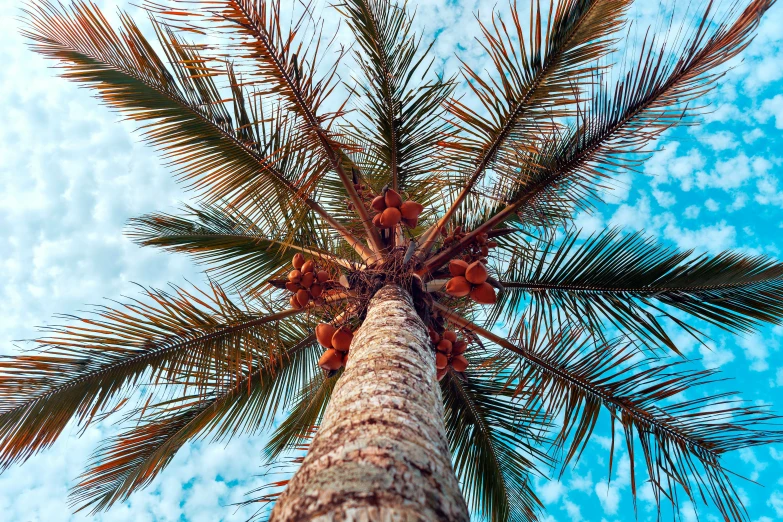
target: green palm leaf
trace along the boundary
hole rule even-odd
[[[266,350],[267,342],[275,337],[275,330],[269,326],[301,311],[292,309],[280,311],[235,305],[217,285],[213,285],[210,293],[190,292],[176,287],[173,293],[151,290],[147,291],[147,302],[135,300],[118,308],[100,308],[94,317],[79,319],[74,325],[47,328],[48,336],[39,340],[39,354],[0,358],[0,469],[25,460],[37,452],[53,444],[68,422],[74,417],[87,426],[97,414],[130,395],[144,375],[153,379],[173,379],[186,375],[189,384],[199,387],[215,376],[204,371],[213,369],[218,360],[227,374],[238,373],[250,361]]]
[[[534,412],[521,409],[514,401],[514,394],[497,375],[492,361],[476,361],[472,361],[477,370],[468,371],[464,380],[451,370],[441,382],[446,425],[456,473],[470,505],[483,519],[493,521],[516,521],[535,520],[543,507],[532,488],[530,475],[537,472],[537,463],[545,463],[550,459],[537,448],[542,441],[535,432],[548,425],[544,419],[536,417]]]
[[[508,323],[513,322],[518,310],[528,301],[538,317],[547,318],[548,324],[558,324],[560,316],[582,321],[588,332],[601,334],[610,324],[654,347],[660,343],[677,350],[658,318],[666,318],[694,333],[695,329],[672,312],[678,310],[732,332],[752,332],[765,323],[780,324],[783,319],[783,264],[762,256],[750,256],[726,251],[715,256],[693,256],[691,251],[681,251],[658,244],[651,238],[640,233],[623,235],[617,230],[608,230],[580,241],[577,234],[568,234],[557,245],[545,242],[540,248],[533,246],[536,255],[531,259],[512,260],[500,278],[504,289],[490,318],[490,323],[502,315]]]
[[[296,384],[307,380],[314,369],[318,351],[315,347],[313,334],[308,335],[299,327],[284,336],[297,338],[272,348],[260,361],[254,364],[255,369],[203,396],[188,396],[146,407],[140,424],[113,439],[107,441],[95,452],[89,467],[71,493],[71,502],[81,510],[90,508],[93,514],[111,507],[114,503],[124,501],[135,491],[148,485],[167,465],[182,446],[189,440],[210,437],[215,441],[241,434],[254,433],[268,425],[278,412],[291,402],[290,394]]]

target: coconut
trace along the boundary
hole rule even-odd
[[[296,269],[301,269],[302,265],[305,263],[305,259],[303,255],[301,253],[297,253],[293,256],[292,263],[293,267]]]
[[[402,204],[402,200],[401,196],[397,192],[392,189],[386,191],[385,197],[385,201],[386,207],[390,207],[399,208]]]
[[[444,369],[446,368],[448,364],[448,360],[447,356],[442,353],[438,352],[436,355],[436,368],[440,370]]]
[[[466,268],[465,277],[471,284],[475,285],[479,285],[485,282],[488,277],[488,273],[486,267],[479,261],[475,261]]]
[[[455,332],[453,331],[445,330],[442,336],[443,338],[448,340],[453,343],[457,341],[457,336]]]
[[[307,290],[303,289],[299,289],[295,295],[297,300],[302,307],[306,306],[310,300],[310,296]]]
[[[488,246],[484,245],[485,246],[482,246],[480,250],[482,257],[487,257],[489,254],[489,250]]]
[[[322,285],[316,283],[311,286],[309,290],[310,290],[310,294],[313,298],[317,298],[321,296],[323,292],[323,288]]]
[[[328,272],[324,270],[319,270],[316,275],[318,283],[322,284],[328,281],[329,279],[329,274]]]
[[[418,225],[418,218],[412,219],[408,219],[404,217],[402,219],[401,217],[401,222],[407,227],[411,229],[415,229]]]
[[[316,326],[315,332],[316,338],[319,344],[324,347],[328,349],[332,349],[332,337],[336,331],[336,328],[330,324],[326,323],[321,323]]]
[[[333,334],[332,341],[332,345],[334,349],[344,352],[349,350],[351,343],[353,339],[353,334],[350,329],[346,326],[342,326]]]
[[[291,282],[290,281],[285,284],[285,288],[289,291],[294,293],[300,289],[301,288],[300,284]]]
[[[447,368],[442,368],[444,369],[439,369],[437,370],[437,374],[436,376],[438,381],[442,380],[448,372]]]
[[[460,372],[464,372],[467,368],[470,362],[466,358],[461,355],[457,355],[452,358],[451,364],[455,371]]]
[[[374,216],[372,220],[372,224],[377,228],[381,228],[380,220],[381,218],[381,214],[379,213]]]
[[[401,216],[400,212],[397,208],[393,207],[389,207],[381,213],[380,222],[381,226],[385,228],[392,228],[396,226],[401,220]]]
[[[381,212],[387,208],[387,206],[385,202],[385,198],[382,196],[378,196],[373,199],[373,200],[371,204],[372,209],[373,209],[378,212]]]
[[[315,274],[312,272],[307,272],[302,275],[302,277],[300,283],[303,288],[309,289],[312,285],[315,279]]]
[[[453,345],[452,354],[455,355],[460,355],[464,354],[467,349],[468,345],[467,341],[461,340],[460,341],[456,341]]]
[[[454,277],[447,282],[445,289],[446,293],[454,297],[463,297],[468,295],[471,291],[471,285],[466,278],[461,276],[456,276],[458,277]]]
[[[437,345],[437,351],[444,354],[449,355],[452,351],[452,342],[446,339],[442,339]]]
[[[478,304],[490,305],[495,304],[496,298],[495,289],[490,284],[485,282],[479,285],[476,285],[470,293],[470,297]]]
[[[429,330],[429,334],[431,341],[433,344],[437,344],[440,340],[440,336],[436,331],[431,328]]]
[[[455,259],[450,261],[449,266],[449,270],[452,276],[464,276],[468,265],[466,261],[459,259]]]
[[[341,367],[343,363],[341,354],[335,350],[331,349],[327,349],[324,353],[319,360],[319,366],[323,369],[327,371],[337,370]]]
[[[295,309],[299,309],[303,307],[299,304],[299,303],[296,297],[296,295],[292,295],[289,300],[291,307]]]
[[[298,283],[301,279],[301,274],[300,270],[296,270],[291,271],[288,276],[289,281],[293,283]]]
[[[403,218],[410,219],[417,219],[422,212],[424,207],[420,204],[416,202],[408,200],[401,204],[400,209],[401,214]]]
[[[314,270],[314,264],[312,260],[307,260],[303,265],[301,269],[302,273],[306,273],[315,271]]]

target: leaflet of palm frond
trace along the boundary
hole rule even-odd
[[[549,464],[549,458],[537,448],[541,441],[538,433],[548,428],[548,421],[518,407],[511,389],[496,375],[494,365],[488,360],[476,360],[474,355],[471,360],[473,370],[469,370],[465,380],[450,370],[441,382],[446,424],[454,466],[464,494],[472,510],[484,520],[501,522],[535,520],[543,506],[532,489],[531,475],[538,473],[537,464]]]
[[[266,181],[266,191],[275,199],[277,191],[299,191],[313,181],[307,180],[297,186],[287,174],[276,170],[259,151],[265,144],[260,142],[253,126],[246,126],[238,136],[226,105],[243,112],[236,99],[224,100],[215,83],[215,78],[226,76],[227,71],[213,67],[200,58],[195,51],[158,27],[159,42],[172,62],[169,69],[129,18],[122,14],[122,30],[117,34],[96,7],[78,2],[67,12],[47,3],[38,4],[28,10],[29,28],[25,33],[33,42],[33,48],[48,57],[59,61],[64,70],[63,76],[95,88],[104,102],[136,121],[144,122],[144,137],[165,153],[177,166],[182,176],[200,188],[209,187],[210,195],[215,198],[236,197],[248,183],[260,177]]]
[[[745,406],[730,393],[711,395],[702,392],[699,399],[674,401],[683,394],[715,382],[716,371],[695,371],[679,358],[673,362],[656,358],[644,358],[633,344],[625,341],[601,344],[584,337],[578,328],[546,329],[533,314],[528,327],[520,330],[519,338],[514,342],[484,329],[445,309],[441,309],[451,321],[508,351],[509,376],[506,382],[529,400],[520,405],[554,418],[563,418],[563,425],[555,440],[556,448],[565,448],[564,465],[580,455],[592,435],[602,406],[611,414],[613,434],[615,423],[620,422],[625,434],[625,442],[631,461],[631,492],[636,497],[636,441],[640,446],[654,495],[659,504],[663,495],[678,507],[680,486],[690,500],[709,499],[727,519],[746,520],[746,514],[737,491],[730,482],[731,472],[724,468],[720,460],[725,453],[783,440],[783,432],[776,430],[779,418],[770,414],[762,406]]]
[[[286,109],[297,115],[303,138],[301,142],[311,152],[322,157],[340,177],[347,195],[354,205],[354,210],[370,243],[376,252],[383,248],[376,229],[372,227],[370,217],[354,187],[352,173],[343,163],[345,156],[340,137],[329,130],[333,121],[343,114],[344,103],[333,113],[320,112],[321,106],[337,85],[337,69],[342,59],[343,51],[330,59],[330,66],[320,75],[318,69],[324,51],[321,47],[320,21],[316,21],[314,30],[307,31],[304,26],[312,21],[312,12],[304,2],[302,16],[288,27],[283,27],[279,0],[222,0],[216,4],[211,2],[197,3],[182,0],[175,11],[151,2],[147,5],[151,12],[164,14],[174,20],[179,19],[182,27],[229,37],[221,47],[221,53],[252,63],[256,80],[250,80],[261,92],[278,98]],[[302,41],[300,36],[309,33],[310,41]]]
[[[488,170],[506,165],[516,165],[517,150],[536,150],[540,136],[546,136],[559,125],[556,120],[571,116],[578,96],[574,86],[601,69],[598,61],[610,52],[616,39],[612,36],[624,26],[624,16],[633,0],[569,0],[551,4],[545,16],[539,2],[530,2],[531,17],[527,30],[520,20],[515,1],[511,7],[512,19],[509,25],[499,15],[493,15],[491,26],[481,23],[484,40],[478,40],[494,64],[496,74],[488,79],[483,71],[475,71],[463,62],[463,74],[472,91],[481,103],[480,111],[456,99],[450,104],[451,122],[456,128],[452,140],[443,140],[446,151],[457,169],[466,173],[462,188],[453,205],[440,219],[440,226],[448,222],[467,196]],[[437,235],[432,233],[423,247],[428,250]]]
[[[680,486],[690,500],[709,498],[726,519],[741,520],[747,516],[738,493],[730,481],[731,472],[724,468],[720,460],[726,452],[781,441],[782,433],[773,429],[778,419],[759,406],[746,406],[731,393],[708,395],[703,387],[715,382],[717,371],[694,371],[683,361],[663,362],[659,359],[643,359],[633,345],[621,344],[596,346],[592,352],[575,336],[550,336],[539,339],[528,333],[524,363],[519,363],[519,373],[514,379],[525,392],[544,399],[540,407],[552,415],[564,415],[564,425],[560,435],[560,442],[571,440],[566,462],[583,450],[597,421],[601,404],[612,414],[612,425],[619,422],[625,434],[627,452],[631,459],[631,489],[636,494],[635,443],[639,443],[657,502],[665,495],[677,507]],[[693,392],[699,390],[697,399],[681,400],[680,395]]]
[[[289,385],[306,382],[315,368],[319,352],[313,335],[298,330],[294,336],[299,338],[271,348],[265,356],[254,361],[252,370],[244,373],[227,387],[220,386],[206,396],[191,396],[181,397],[144,408],[141,422],[121,435],[106,441],[98,448],[70,495],[71,504],[78,507],[78,511],[90,508],[93,514],[110,508],[114,503],[126,500],[132,493],[148,485],[167,465],[185,443],[198,438],[226,439],[238,434],[254,433],[271,422],[277,412],[285,408],[291,398],[286,396],[290,390]]]
[[[328,378],[323,373],[319,373],[298,392],[299,397],[296,404],[286,418],[275,431],[264,449],[265,456],[269,462],[279,458],[284,452],[295,449],[304,441],[308,440],[316,427],[320,425],[322,417],[331,397],[332,392],[342,370],[337,377]]]
[[[264,333],[276,334],[268,326],[303,310],[280,310],[236,304],[214,283],[208,292],[173,287],[173,292],[147,290],[145,300],[132,300],[115,308],[99,307],[92,316],[70,318],[75,321],[73,325],[48,327],[43,330],[47,336],[38,340],[38,354],[0,358],[0,470],[25,459],[53,444],[68,422],[74,417],[85,427],[98,415],[116,403],[130,396],[142,377],[147,375],[153,382],[185,374],[192,375],[191,385],[198,388],[204,375],[199,369],[212,366],[216,360],[224,362],[227,372],[240,373],[246,365],[266,349]]]
[[[152,246],[191,255],[201,263],[209,265],[209,271],[216,273],[222,284],[233,284],[250,292],[256,292],[264,286],[267,280],[290,268],[291,257],[298,252],[318,261],[322,266],[351,265],[347,260],[340,259],[331,254],[334,250],[324,248],[315,229],[308,227],[300,227],[293,238],[284,237],[287,230],[276,231],[267,226],[260,227],[241,213],[228,208],[204,205],[197,208],[188,206],[183,207],[185,214],[181,216],[157,213],[130,220],[128,236],[142,246]]]
[[[536,258],[509,263],[507,271],[499,277],[505,290],[500,297],[492,317],[504,316],[509,322],[526,299],[542,318],[545,310],[561,310],[566,316],[578,319],[591,332],[605,330],[608,323],[652,346],[661,343],[678,350],[658,319],[663,317],[695,334],[696,330],[672,312],[676,309],[731,332],[751,332],[764,323],[782,324],[783,318],[783,264],[762,256],[750,256],[732,252],[724,252],[712,257],[664,246],[641,233],[623,234],[618,230],[606,230],[581,240],[576,233],[566,235],[559,243],[545,241],[535,247]]]
[[[412,17],[407,14],[404,6],[395,5],[386,0],[347,0],[336,7],[344,14],[360,48],[356,53],[356,62],[364,77],[360,84],[357,110],[363,119],[351,132],[370,144],[373,154],[384,163],[388,183],[395,190],[407,190],[410,182],[439,169],[442,164],[435,155],[437,144],[446,128],[442,107],[453,91],[453,82],[440,79],[424,80],[430,75],[432,62],[428,57],[432,44],[420,53],[421,38],[413,32]]]
[[[678,38],[682,52],[672,54],[680,57],[675,61],[666,59],[668,50],[666,41],[659,46],[654,37],[644,42],[639,61],[613,88],[602,88],[589,102],[589,110],[579,114],[571,130],[540,151],[530,152],[527,159],[514,156],[520,163],[517,186],[506,198],[512,202],[465,237],[462,241],[427,260],[427,268],[440,266],[477,235],[502,224],[529,206],[546,207],[545,196],[560,189],[591,194],[590,186],[607,178],[610,173],[639,161],[651,143],[665,131],[696,112],[690,103],[711,89],[722,75],[720,67],[747,47],[762,16],[774,0],[753,0],[732,22],[727,19],[736,13],[737,3],[722,23],[714,23],[710,3],[701,21],[690,38]]]

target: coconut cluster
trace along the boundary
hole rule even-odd
[[[337,370],[346,364],[350,347],[354,336],[353,332],[349,326],[344,325],[338,328],[328,323],[321,323],[317,325],[315,332],[317,341],[326,350],[319,360],[319,366],[326,371],[330,371]]]
[[[463,297],[468,296],[478,304],[491,305],[496,302],[496,297],[495,288],[490,284],[487,281],[489,275],[483,259],[478,260],[470,263],[462,259],[454,259],[449,264],[449,271],[452,277],[447,283],[445,289],[446,293],[454,297]]]
[[[291,306],[298,309],[306,306],[312,301],[318,301],[323,293],[326,285],[330,278],[327,271],[319,269],[312,260],[307,260],[301,253],[297,253],[293,258],[292,263],[294,269],[288,274],[288,280],[285,284],[285,288],[294,294],[290,297],[290,302]]]
[[[390,229],[395,227],[401,222],[409,228],[413,229],[417,226],[419,217],[422,212],[424,207],[420,204],[411,200],[403,201],[402,196],[392,189],[387,189],[384,194],[376,197],[372,200],[371,207],[376,213],[373,219],[373,224],[380,229]]]
[[[470,363],[464,355],[468,347],[468,343],[463,339],[458,339],[457,332],[450,330],[445,330],[442,334],[438,334],[434,329],[430,328],[429,332],[431,341],[436,352],[436,360],[437,376],[438,380],[442,379],[448,371],[448,367],[452,367],[456,372],[464,372]]]

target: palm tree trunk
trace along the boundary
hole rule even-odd
[[[444,429],[442,400],[435,374],[434,355],[425,326],[415,312],[410,295],[398,286],[385,286],[372,299],[366,319],[354,338],[346,370],[336,385],[320,428],[303,463],[276,504],[271,517],[272,522],[313,521],[401,522],[414,521],[469,521],[468,511],[452,466]]]

